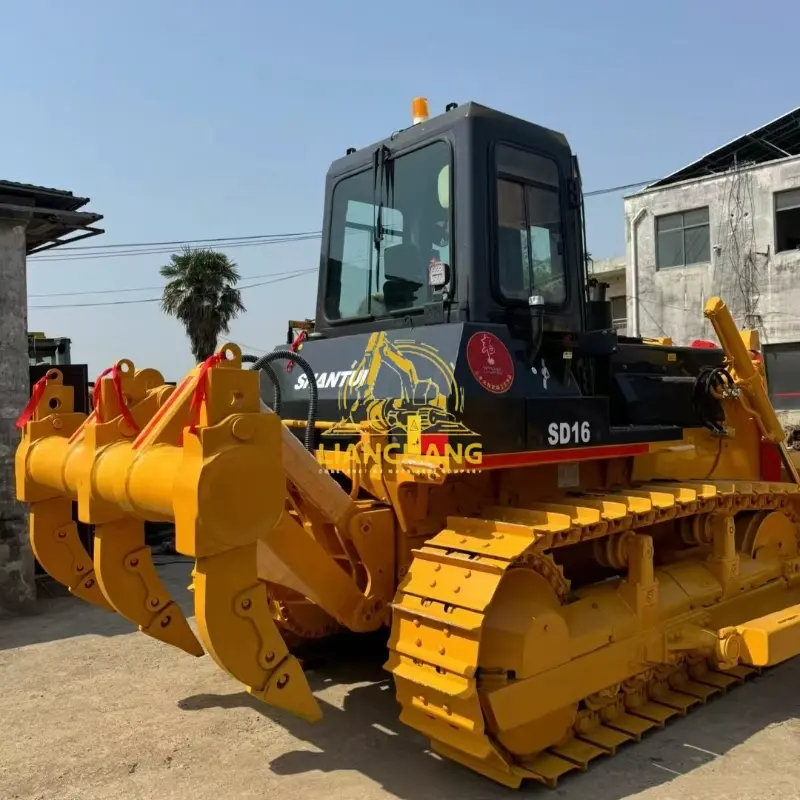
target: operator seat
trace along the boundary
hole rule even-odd
[[[418,305],[427,282],[427,262],[420,247],[410,242],[387,246],[382,252],[382,291],[371,293],[371,305],[366,297],[359,309],[359,315],[382,315],[396,310]]]

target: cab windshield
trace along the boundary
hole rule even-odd
[[[450,179],[451,150],[448,142],[438,141],[390,160],[381,175],[376,174],[381,168],[369,169],[341,180],[334,188],[331,207],[331,228],[327,258],[326,317],[330,320],[386,315],[420,308],[433,299],[427,271],[432,260],[451,264],[449,233],[451,228]]]

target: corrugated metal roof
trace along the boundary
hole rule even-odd
[[[663,178],[648,185],[645,190],[664,186],[683,181],[722,174],[736,167],[766,163],[784,158],[800,155],[800,106],[764,125],[731,141],[694,162]]]

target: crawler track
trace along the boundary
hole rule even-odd
[[[614,754],[618,747],[702,704],[760,671],[743,665],[718,670],[700,649],[687,648],[663,660],[641,656],[641,667],[579,697],[537,718],[538,707],[517,708],[518,726],[510,733],[499,724],[487,693],[518,682],[508,670],[484,668],[482,644],[492,623],[486,619],[502,581],[515,569],[530,570],[546,582],[558,610],[572,603],[569,582],[551,556],[556,549],[594,538],[596,551],[612,559],[616,534],[646,534],[654,523],[686,517],[683,528],[691,528],[693,517],[714,512],[779,511],[796,525],[800,498],[795,485],[733,481],[657,483],[613,493],[580,495],[557,504],[541,503],[522,508],[486,508],[484,519],[450,518],[446,528],[419,549],[395,597],[388,669],[394,676],[401,721],[428,737],[435,751],[507,786],[518,787],[527,778],[554,787],[562,774],[585,769],[597,756]],[[659,619],[656,625],[603,640],[589,655],[598,663],[596,653],[636,640],[643,651],[657,641],[663,652],[671,619]],[[741,589],[791,592],[800,563],[792,558],[780,562],[773,577],[753,580]],[[575,688],[592,682],[578,668],[588,658],[567,660],[552,670]],[[689,583],[689,579],[671,564],[657,570],[663,582]],[[720,605],[713,599],[691,605],[693,618]],[[747,598],[744,594],[728,599],[738,614]]]

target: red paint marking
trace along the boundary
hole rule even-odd
[[[780,398],[793,398],[800,397],[800,391],[796,392],[787,392],[775,393],[773,397]]]
[[[442,456],[445,455],[446,447],[449,442],[449,438],[447,434],[435,434],[422,434],[420,438],[421,451],[423,455],[434,454]],[[433,447],[433,453],[429,452]]]
[[[484,389],[496,394],[501,394],[507,392],[513,384],[515,373],[513,358],[504,344],[496,335],[488,332],[479,332],[471,335],[466,348],[466,357],[469,368],[475,379]]]
[[[102,394],[101,387],[102,379],[107,375],[111,375],[112,382],[121,415],[134,432],[138,432],[139,428],[130,411],[127,405],[122,391],[121,380],[122,374],[119,366],[116,364],[104,370],[95,380],[93,388],[92,397],[94,409],[94,413],[98,423],[104,423],[101,405]]]
[[[189,429],[191,433],[195,434],[200,418],[201,410],[207,396],[208,384],[208,374],[209,370],[219,365],[222,361],[226,360],[225,351],[223,350],[208,357],[203,363],[199,372],[198,378],[190,404],[189,413]]]
[[[303,328],[298,334],[290,345],[289,349],[293,352],[297,352],[301,345],[308,337],[307,331]],[[294,362],[289,360],[284,370],[288,373],[291,372],[294,366]]]
[[[501,454],[483,454],[480,463],[475,466],[476,470],[485,467],[496,468],[576,461],[643,455],[649,453],[649,444],[613,445],[555,450],[518,452]]]
[[[31,397],[16,421],[16,428],[23,429],[28,422],[32,419],[36,409],[44,394],[48,380],[48,375],[46,374],[36,382],[32,388]]]
[[[779,482],[782,480],[781,474],[782,466],[782,462],[778,448],[775,444],[762,440],[760,444],[760,474],[762,481]]]
[[[645,443],[624,445],[612,445],[556,450],[526,451],[498,454],[482,454],[480,464],[475,464],[475,470],[485,466],[490,468],[499,467],[507,467],[586,460],[643,455],[649,453],[649,444]],[[422,455],[441,456],[446,455],[446,446],[449,442],[448,434],[422,434],[420,441]]]
[[[154,415],[134,441],[132,445],[132,449],[137,449],[161,419],[163,418],[173,405],[177,403],[187,383],[191,381],[193,376],[187,375],[180,383],[164,404]]]

